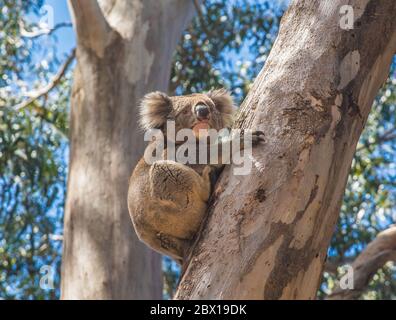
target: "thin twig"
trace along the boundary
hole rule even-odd
[[[202,28],[209,38],[213,37],[213,35],[211,31],[207,28],[205,21],[203,12],[198,0],[192,0],[194,4],[195,8],[197,12],[200,23],[200,24]]]
[[[337,274],[338,267],[340,267],[344,265],[349,264],[353,262],[353,259],[351,258],[346,258],[341,261],[339,260],[327,260],[324,265],[324,271],[333,274]]]
[[[203,13],[199,3],[198,0],[193,0],[194,5],[200,18],[203,20]]]
[[[370,147],[371,145],[375,145],[390,141],[394,139],[396,139],[396,128],[392,128],[384,133],[384,134],[376,138],[373,144],[369,145],[365,144],[356,149],[356,152],[359,152],[365,149]]]
[[[72,23],[68,22],[61,22],[63,23],[56,24],[53,28],[49,29],[40,29],[36,31],[30,32],[25,29],[23,25],[21,25],[21,36],[27,38],[36,38],[40,37],[44,35],[50,35],[56,31],[61,28],[68,27],[72,27]]]
[[[57,86],[62,79],[66,72],[69,66],[70,66],[74,59],[76,54],[76,50],[74,48],[68,57],[52,80],[45,86],[27,95],[32,96],[28,99],[15,106],[11,107],[12,110],[18,111],[26,107],[32,103],[36,100],[48,94],[51,90]]]

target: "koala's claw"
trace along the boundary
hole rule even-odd
[[[257,145],[261,142],[265,142],[264,135],[264,131],[250,130],[249,131],[251,135],[252,142],[252,146],[256,146]],[[245,147],[245,136],[246,130],[241,130],[240,133],[241,149],[244,149]]]
[[[265,132],[259,131],[253,131],[252,134],[252,145],[256,145],[260,143],[261,142],[265,142],[264,133]]]

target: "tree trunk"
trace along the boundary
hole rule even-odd
[[[70,0],[69,4],[74,17],[74,24],[78,39],[77,60],[72,98],[70,139],[71,144],[67,199],[65,212],[61,294],[63,299],[146,299],[162,297],[161,257],[138,241],[133,229],[127,209],[127,198],[128,180],[134,166],[144,149],[143,136],[137,126],[137,104],[144,94],[153,90],[166,90],[169,82],[172,55],[183,30],[195,11],[191,1],[177,0],[116,0]]]
[[[243,104],[236,126],[263,130],[267,142],[253,151],[253,168],[248,176],[232,175],[233,166],[225,169],[212,197],[207,221],[193,249],[177,292],[175,299],[314,299],[320,282],[327,249],[339,214],[340,206],[356,145],[378,90],[387,77],[392,57],[396,49],[396,0],[294,0],[282,20],[279,35],[264,68],[259,75]],[[355,14],[354,30],[340,29],[340,7],[346,4],[352,5]]]
[[[396,226],[391,226],[391,227],[379,233],[377,237],[363,250],[351,265],[353,272],[353,289],[343,289],[339,286],[334,289],[332,293],[328,298],[330,300],[338,300],[342,299],[347,300],[358,299],[367,288],[370,281],[379,268],[383,267],[388,261],[396,261]]]

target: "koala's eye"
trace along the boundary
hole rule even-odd
[[[188,114],[190,110],[187,108],[183,110],[182,113],[184,114]]]

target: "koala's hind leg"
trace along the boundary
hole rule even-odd
[[[206,202],[210,195],[210,168],[208,165],[203,171],[202,176],[188,166],[169,160],[158,160],[151,166],[149,174],[150,179],[152,196],[164,200],[172,201],[179,208],[186,208],[191,200],[200,200]]]
[[[191,240],[196,233],[206,213],[207,201],[210,194],[210,167],[205,168],[201,176],[189,167],[173,161],[167,160],[161,160],[156,162],[151,166],[149,174],[151,196],[159,209],[154,211],[156,212],[154,219],[155,228],[168,238],[179,243],[170,244],[170,246],[185,248],[185,241]]]

